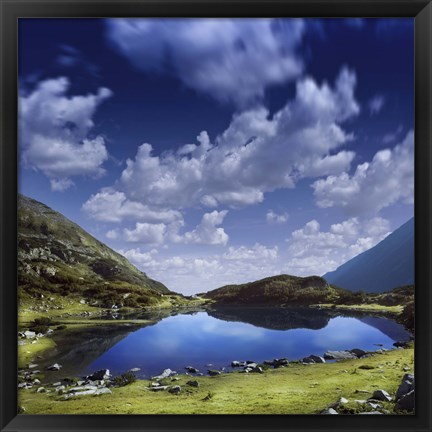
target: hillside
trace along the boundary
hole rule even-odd
[[[275,304],[279,305],[300,304],[312,304],[322,302],[328,302],[332,301],[338,297],[338,290],[332,287],[322,278],[317,276],[301,277],[286,275],[278,275],[248,283],[236,285],[228,285],[208,292],[202,295],[207,298],[211,299],[220,304],[233,304],[237,305],[246,304]]]
[[[345,263],[332,272],[326,273],[323,277],[328,283],[336,285],[352,291],[357,291],[362,290],[369,293],[375,293],[387,291],[399,286],[414,284],[414,218],[412,218],[374,247],[366,251]]]
[[[135,307],[156,304],[163,295],[172,293],[163,284],[152,279],[132,265],[127,259],[96,239],[80,227],[62,215],[36,200],[20,195],[18,202],[18,278],[21,294],[33,297],[40,297],[45,293],[59,294],[62,296],[79,295],[92,301],[95,306],[110,307],[114,305]]]

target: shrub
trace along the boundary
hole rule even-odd
[[[131,384],[137,380],[136,375],[131,372],[127,372],[118,376],[113,379],[114,385],[121,387]]]

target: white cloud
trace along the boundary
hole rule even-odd
[[[113,240],[119,238],[119,231],[118,229],[114,229],[106,232],[105,236],[109,239]]]
[[[214,245],[226,245],[230,237],[226,233],[223,228],[217,228],[218,225],[221,225],[225,217],[228,212],[226,210],[218,212],[216,210],[212,212],[204,214],[200,223],[193,231],[187,232],[179,239],[185,243],[205,244]]]
[[[351,218],[340,223],[331,224],[329,231],[322,231],[319,223],[315,220],[309,221],[303,228],[293,231],[288,241],[289,245],[288,249],[289,257],[287,271],[296,275],[322,274],[332,270],[357,255],[372,247],[385,238],[390,232],[390,226],[389,221],[380,217],[368,219]]]
[[[197,138],[198,144],[182,146],[177,152],[168,152],[155,156],[152,146],[147,143],[141,145],[134,159],[127,159],[127,165],[116,184],[107,192],[101,192],[90,199],[84,206],[96,218],[102,219],[113,216],[119,219],[135,212],[129,209],[118,212],[110,211],[111,215],[106,215],[104,200],[111,202],[115,192],[118,200],[125,198],[124,208],[128,202],[140,203],[155,211],[166,209],[181,209],[201,204],[207,207],[229,206],[234,207],[246,206],[262,202],[265,193],[283,188],[293,188],[298,180],[308,177],[312,178],[325,175],[338,174],[349,169],[355,152],[339,148],[353,140],[353,135],[342,130],[340,123],[359,113],[359,107],[354,97],[356,81],[355,73],[343,68],[332,89],[326,82],[319,86],[311,77],[298,81],[296,98],[271,117],[265,107],[259,107],[236,114],[227,129],[212,142],[204,130]]]
[[[266,215],[266,219],[268,223],[275,223],[279,224],[280,223],[284,223],[288,221],[288,214],[285,212],[280,214],[276,213],[272,210],[269,210]]]
[[[369,103],[369,107],[370,115],[375,115],[379,113],[381,111],[385,104],[385,98],[381,95],[377,95],[370,99]]]
[[[82,208],[90,217],[99,221],[116,223],[126,219],[131,219],[143,222],[155,223],[158,222],[169,223],[183,218],[180,212],[173,210],[158,209],[156,208],[151,209],[147,206],[138,202],[127,199],[125,194],[110,188],[105,188],[100,192],[90,197],[84,204]]]
[[[215,19],[119,19],[107,20],[108,36],[121,53],[138,68],[148,73],[175,73],[180,80],[190,88],[208,94],[222,102],[233,102],[239,106],[243,106],[263,96],[266,86],[283,83],[296,77],[302,72],[303,64],[296,52],[304,32],[304,22],[300,19],[252,19],[248,18],[236,19],[219,18]]]
[[[153,278],[161,281],[172,290],[188,294],[207,291],[230,283],[243,283],[266,277],[272,274],[279,274],[281,269],[277,267],[278,259],[278,248],[265,246],[258,243],[251,247],[244,246],[230,247],[226,253],[212,254],[205,256],[188,255],[163,257],[155,250],[144,252],[139,249],[123,250],[118,251],[134,264]]]
[[[40,82],[33,92],[19,97],[19,135],[22,159],[27,166],[40,170],[51,179],[52,190],[62,191],[74,184],[69,177],[81,175],[100,177],[105,172],[101,165],[107,160],[108,156],[103,137],[99,136],[91,139],[88,135],[94,124],[92,119],[98,106],[112,94],[108,88],[100,88],[96,94],[89,94],[85,96],[66,96],[70,84],[67,78],[62,77],[55,79],[50,79]]]
[[[136,229],[130,230],[126,228],[123,231],[123,237],[125,241],[130,242],[139,242],[143,244],[159,244],[163,243],[166,230],[166,224],[136,223],[135,228]]]
[[[403,126],[401,125],[399,125],[397,129],[394,131],[388,133],[383,136],[382,140],[384,144],[389,144],[395,142],[399,137],[403,130]]]
[[[323,208],[330,207],[342,207],[352,214],[374,213],[399,201],[412,205],[414,194],[414,134],[411,130],[402,142],[391,149],[382,150],[377,152],[371,161],[358,165],[352,176],[345,172],[337,176],[329,176],[325,179],[317,180],[312,185],[318,206]]]

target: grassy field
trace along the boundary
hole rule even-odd
[[[333,304],[328,303],[326,304],[320,304],[312,305],[309,307],[335,310],[346,311],[372,312],[377,313],[387,313],[396,315],[401,313],[403,309],[404,305],[387,306],[374,303],[368,304],[347,305],[343,305]]]
[[[80,399],[62,400],[53,393],[44,393],[38,394],[33,390],[19,390],[19,405],[24,408],[26,414],[317,414],[342,396],[348,399],[347,410],[355,413],[361,406],[353,401],[357,399],[368,399],[376,389],[384,389],[393,396],[407,368],[413,373],[414,361],[414,350],[410,348],[392,350],[363,359],[347,360],[334,363],[308,365],[292,364],[285,368],[267,370],[262,374],[229,373],[214,377],[195,377],[200,385],[197,389],[185,384],[191,377],[179,375],[179,380],[171,384],[182,386],[182,392],[178,395],[173,395],[167,392],[153,392],[149,390],[149,381],[141,380],[124,387],[112,388],[112,394],[97,396],[84,396]],[[384,407],[393,412],[393,404],[385,402]],[[372,369],[362,369],[361,366],[367,366]]]

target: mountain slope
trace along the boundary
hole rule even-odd
[[[286,275],[278,275],[252,282],[238,285],[228,285],[208,292],[202,295],[221,304],[275,304],[279,305],[286,304],[310,304],[322,302],[328,302],[337,297],[337,290],[332,287],[322,278],[317,276],[301,277]]]
[[[414,218],[412,218],[374,247],[353,258],[342,265],[332,272],[326,273],[323,277],[327,282],[353,291],[362,290],[366,292],[382,292],[390,290],[398,286],[414,284]]]
[[[19,286],[27,293],[34,296],[44,291],[65,295],[78,294],[100,302],[100,305],[110,306],[115,302],[131,306],[156,303],[162,294],[171,293],[163,284],[149,278],[135,267],[124,257],[93,237],[79,226],[62,215],[36,200],[20,195],[18,202],[18,270]]]

